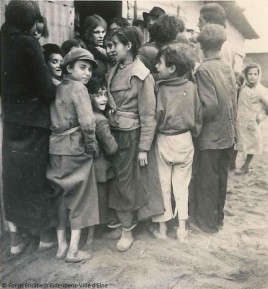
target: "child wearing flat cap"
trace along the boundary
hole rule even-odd
[[[97,194],[96,181],[93,166],[93,156],[97,151],[97,143],[95,137],[95,118],[92,109],[91,101],[87,90],[86,85],[91,77],[93,69],[97,68],[97,63],[91,53],[82,48],[77,48],[72,50],[63,58],[62,69],[65,75],[63,81],[57,88],[56,100],[51,106],[51,127],[52,133],[50,139],[50,161],[47,173],[47,176],[51,183],[57,197],[58,221],[57,233],[58,241],[58,251],[56,255],[56,259],[63,259],[66,257],[66,262],[78,262],[92,258],[92,251],[86,251],[78,250],[78,246],[82,228],[93,226],[99,223],[98,198]],[[67,219],[68,215],[71,227],[71,236],[70,245],[67,245],[66,234]]]

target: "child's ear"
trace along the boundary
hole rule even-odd
[[[174,73],[176,71],[176,67],[173,63],[169,68],[170,73]]]
[[[72,69],[71,65],[67,65],[66,69],[68,73],[71,73],[72,71]]]
[[[132,47],[132,43],[130,42],[128,42],[127,45],[127,50],[130,51]]]

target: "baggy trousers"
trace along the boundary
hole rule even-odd
[[[166,222],[174,217],[178,214],[179,219],[184,220],[188,219],[188,187],[190,182],[192,171],[192,166],[194,150],[190,131],[183,134],[175,135],[165,135],[159,134],[157,137],[156,154],[160,180],[165,210],[164,214],[152,218],[152,222]],[[176,206],[175,212],[173,213],[171,201],[172,192],[173,192]]]

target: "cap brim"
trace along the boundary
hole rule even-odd
[[[77,60],[84,60],[89,61],[92,65],[93,69],[99,68],[98,67],[98,62],[97,61],[90,58],[84,57],[82,57]]]

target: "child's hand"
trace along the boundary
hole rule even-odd
[[[140,165],[140,166],[144,166],[148,164],[147,156],[147,152],[139,152],[138,158]]]
[[[93,156],[91,157],[97,158],[98,156],[98,146],[97,142],[91,142],[91,143],[85,146],[85,150],[86,154]]]

